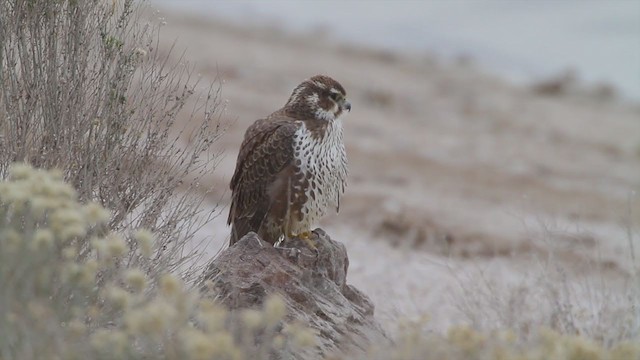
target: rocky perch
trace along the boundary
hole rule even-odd
[[[346,283],[349,262],[344,245],[331,239],[322,229],[315,229],[311,240],[316,244],[318,252],[314,253],[300,239],[293,239],[277,248],[259,238],[255,233],[249,233],[235,244],[221,253],[209,265],[205,272],[203,281],[211,280],[217,298],[231,309],[253,308],[261,305],[268,295],[276,293],[285,301],[290,319],[295,319],[306,323],[317,332],[318,344],[312,353],[292,354],[292,358],[315,359],[322,359],[331,354],[336,353],[346,354],[363,351],[370,343],[389,341],[378,323],[374,320],[374,306],[368,297],[356,288]]]

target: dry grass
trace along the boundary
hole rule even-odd
[[[394,347],[374,347],[364,356],[357,358],[377,360],[387,359],[400,360],[421,360],[440,359],[463,360],[544,360],[548,359],[565,360],[616,360],[637,359],[640,355],[640,347],[638,342],[624,341],[607,348],[584,337],[564,334],[545,328],[538,329],[532,337],[526,342],[519,341],[517,334],[509,330],[486,332],[479,331],[467,326],[457,326],[452,328],[444,335],[424,332],[421,323],[414,323],[406,325]]]
[[[39,168],[62,170],[63,178],[76,189],[81,200],[94,201],[113,212],[108,227],[113,230],[145,228],[155,233],[158,244],[157,260],[152,266],[175,269],[192,255],[185,253],[184,246],[199,228],[215,214],[215,210],[201,206],[208,189],[200,189],[200,179],[214,170],[215,156],[209,147],[220,135],[218,117],[220,106],[217,85],[211,85],[205,98],[191,99],[199,83],[191,75],[189,67],[183,64],[169,64],[167,55],[158,54],[157,46],[160,21],[148,22],[143,17],[144,7],[133,1],[97,1],[1,0],[0,8],[0,177],[6,177],[8,166],[14,162],[25,162]],[[177,128],[174,124],[177,116],[191,113],[189,128]],[[135,265],[136,257],[131,255],[128,261]],[[90,249],[83,245],[79,252],[84,253]]]
[[[458,307],[475,329],[484,332],[511,329],[520,339],[527,341],[537,336],[540,328],[550,329],[562,335],[583,337],[606,348],[611,348],[622,342],[640,342],[640,308],[637,303],[640,298],[640,265],[634,255],[635,234],[629,229],[627,254],[631,254],[628,269],[611,269],[608,263],[582,258],[583,264],[578,271],[565,261],[559,259],[557,255],[563,252],[549,231],[543,231],[541,235],[544,247],[549,250],[545,257],[536,254],[524,277],[506,278],[499,282],[489,280],[480,267],[463,278],[458,278],[462,294],[456,301]]]

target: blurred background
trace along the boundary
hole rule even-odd
[[[335,239],[346,244],[350,258],[349,282],[367,293],[376,305],[376,316],[390,328],[401,318],[415,319],[428,313],[432,329],[443,330],[463,320],[479,327],[550,325],[558,311],[556,298],[571,289],[564,302],[606,321],[623,321],[600,308],[593,292],[624,297],[628,278],[638,269],[640,214],[640,1],[193,1],[154,0],[154,16],[164,23],[160,47],[162,52],[177,44],[172,56],[196,67],[194,73],[209,81],[220,80],[225,107],[222,118],[226,133],[216,144],[224,155],[210,181],[211,204],[222,204],[220,216],[201,233],[211,257],[227,245],[229,229],[226,225],[229,196],[228,186],[244,131],[251,123],[283,106],[296,84],[320,72],[336,78],[346,89],[353,108],[345,122],[345,140],[350,163],[349,185],[339,215],[330,215],[320,225]],[[555,291],[541,291],[541,281]]]
[[[618,0],[606,1],[588,0],[484,1],[470,0],[392,1],[386,0],[328,1],[255,1],[153,0],[158,4],[172,10],[222,18],[238,23],[278,27],[291,32],[321,32],[339,41],[380,48],[416,53],[432,53],[447,59],[465,58],[474,60],[484,68],[518,82],[528,82],[572,70],[590,84],[610,84],[618,88],[624,97],[640,101],[640,2],[633,0]]]

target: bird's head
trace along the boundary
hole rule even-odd
[[[330,77],[322,75],[316,75],[303,82],[295,88],[285,106],[285,108],[289,114],[302,120],[315,119],[319,120],[332,121],[339,118],[346,112],[350,112],[351,108],[351,104],[346,98],[346,92],[340,83]]]

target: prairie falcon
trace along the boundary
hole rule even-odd
[[[283,236],[288,237],[298,236],[305,238],[309,236],[312,227],[331,208],[339,210],[341,196],[345,190],[347,175],[347,160],[343,139],[342,118],[346,111],[350,112],[351,104],[347,101],[345,89],[335,80],[327,76],[317,75],[303,82],[295,88],[284,106],[267,117],[256,121],[247,129],[237,159],[235,171],[231,180],[232,200],[227,223],[232,225],[230,247],[250,231],[254,231],[265,241],[274,244]]]

